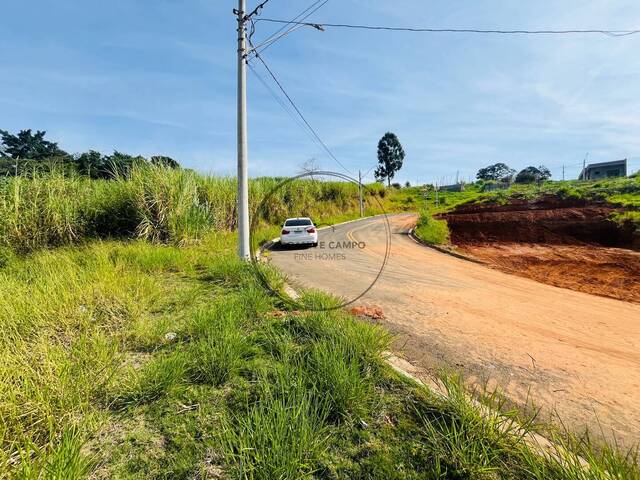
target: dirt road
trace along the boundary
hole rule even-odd
[[[411,362],[428,370],[447,367],[463,371],[470,381],[501,387],[520,406],[530,397],[548,420],[556,412],[571,429],[580,430],[587,426],[609,436],[613,433],[626,444],[640,440],[640,305],[559,288],[501,272],[444,254],[415,243],[407,234],[417,218],[412,215],[389,216],[391,228],[390,256],[381,277],[365,295],[351,306],[381,307],[386,317],[383,323],[398,336],[395,346]],[[318,288],[350,300],[366,289],[378,273],[384,256],[387,238],[384,218],[377,217],[320,231],[321,246],[315,249],[270,251],[270,260],[288,274],[292,284]]]

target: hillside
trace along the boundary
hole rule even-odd
[[[637,282],[640,272],[640,177],[588,182],[547,182],[541,185],[516,185],[509,189],[484,193],[477,185],[462,193],[444,193],[445,203],[436,208],[432,207],[425,212],[416,231],[423,239],[438,243],[449,243],[459,252],[477,259],[500,270],[564,288],[640,303],[640,287]]]
[[[593,471],[625,478],[638,478],[637,459],[553,429],[506,407],[499,394],[483,400],[491,411],[470,399],[455,374],[441,377],[446,398],[399,376],[383,360],[391,338],[385,330],[342,312],[293,312],[261,288],[250,266],[234,257],[232,180],[201,177],[189,172],[150,169],[115,181],[95,181],[57,175],[7,180],[2,185],[2,253],[0,264],[0,419],[0,478],[253,478],[257,479],[342,478],[575,478],[576,472],[585,473],[579,459],[586,458]],[[299,184],[294,194],[309,201],[306,212],[326,219],[352,215],[353,197],[349,186]],[[269,218],[277,222],[295,206],[284,197],[275,201],[259,232],[265,239],[274,233]],[[542,429],[557,442],[553,455],[543,456],[522,432]],[[396,208],[412,203],[405,196],[380,189],[375,195]],[[330,306],[336,300],[318,293],[302,292],[313,304]],[[279,271],[265,269],[272,285],[282,284]],[[251,184],[254,190],[275,184],[268,178]]]

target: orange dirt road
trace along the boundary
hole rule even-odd
[[[608,437],[614,434],[625,445],[640,441],[640,305],[559,288],[498,271],[444,254],[418,244],[406,234],[416,221],[414,214],[389,216],[391,228],[390,255],[381,277],[368,292],[350,306],[380,307],[384,313],[383,323],[397,335],[396,348],[411,362],[428,370],[446,367],[464,372],[468,380],[502,388],[511,399],[522,406],[529,397],[542,409],[543,419],[550,420],[556,414],[573,430],[579,431],[587,427]],[[318,288],[348,299],[354,298],[371,284],[381,266],[387,238],[384,218],[376,217],[320,231],[321,250],[276,250],[269,253],[270,261],[286,273],[293,284]],[[365,242],[367,247],[353,252],[340,252],[339,256],[315,256],[310,253],[330,253],[331,240]]]

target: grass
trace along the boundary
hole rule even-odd
[[[617,178],[589,181],[549,181],[539,184],[514,184],[508,189],[504,190],[484,191],[482,183],[468,184],[463,192],[439,192],[439,204],[435,205],[435,194],[432,190],[427,193],[426,198],[420,188],[403,189],[406,195],[414,196],[414,203],[419,204],[433,214],[447,212],[462,204],[472,202],[505,204],[511,199],[519,199],[532,200],[547,195],[557,196],[562,199],[573,200],[601,201],[635,210],[640,209],[640,176],[625,178]]]
[[[433,218],[432,214],[426,211],[422,211],[414,232],[416,236],[425,242],[434,245],[440,245],[449,243],[449,231],[446,220],[442,220]]]
[[[492,412],[470,399],[457,378],[445,377],[446,399],[397,376],[382,358],[392,339],[383,328],[359,321],[341,310],[326,312],[293,312],[261,288],[250,266],[235,259],[233,230],[233,181],[153,168],[109,182],[53,174],[28,181],[20,177],[0,182],[0,390],[0,478],[240,478],[244,479],[351,478],[440,478],[571,479],[640,478],[637,450],[624,451],[563,432],[554,433],[557,449],[546,456],[525,441],[527,430],[536,428],[532,422],[514,423],[523,416],[500,405]],[[350,186],[327,182],[296,182],[266,201],[265,213],[260,214],[259,235],[267,238],[293,207],[326,223],[357,216],[356,191]],[[368,213],[416,206],[414,189],[388,190],[379,187],[369,195]],[[442,223],[425,216],[420,225],[426,238],[441,242],[447,233]],[[316,292],[304,292],[302,304],[332,306],[336,300]],[[480,194],[471,190],[463,195],[443,194],[442,209]],[[277,179],[263,179],[250,184],[255,193],[271,191]],[[279,272],[266,269],[271,285],[283,286]]]
[[[540,185],[521,185],[515,184],[507,192],[509,197],[531,199],[545,195],[555,195],[561,198],[597,201],[605,201],[615,205],[619,205],[637,209],[640,208],[640,178],[635,176],[630,178],[616,178],[587,181],[561,181],[545,182]],[[495,191],[488,195],[486,199],[498,198],[501,192]]]
[[[199,242],[209,233],[215,231],[231,231],[235,229],[235,214],[236,180],[225,177],[203,176],[191,170],[172,170],[157,166],[145,166],[134,169],[130,176],[106,180],[95,180],[62,172],[0,179],[0,247],[24,254],[42,248],[80,244],[88,239],[140,238],[159,243],[183,246]],[[250,207],[257,231],[273,225],[279,226],[285,218],[292,216],[312,216],[320,225],[357,218],[359,213],[357,184],[339,181],[321,181],[317,179],[300,179],[280,185],[282,178],[261,178],[250,181]],[[397,203],[393,199],[402,192],[394,189],[387,190],[379,184],[370,184],[365,190],[366,215],[410,208],[411,204]]]
[[[328,429],[326,424],[327,410],[323,402],[319,402],[313,391],[309,390],[305,380],[304,370],[289,366],[273,373],[261,382],[256,401],[247,403],[222,421],[222,449],[227,458],[232,461],[235,475],[240,478],[310,478],[318,468],[318,459],[327,448],[329,443]]]
[[[595,448],[589,440],[561,436],[563,462],[542,456],[523,442],[521,430],[512,427],[515,414],[485,416],[485,410],[465,395],[460,381],[449,380],[450,395],[444,399],[395,375],[382,358],[391,338],[382,328],[359,321],[341,311],[307,313],[288,310],[259,287],[249,266],[235,259],[233,234],[207,234],[199,244],[182,247],[154,244],[142,240],[97,242],[78,247],[36,252],[28,256],[8,256],[0,272],[0,285],[7,294],[0,297],[0,477],[17,478],[217,478],[265,479],[270,478],[603,478],[620,473],[620,478],[638,478],[637,454],[624,455],[614,448]],[[309,291],[304,302],[329,305],[336,300]],[[575,459],[584,457],[591,466],[587,472]],[[270,270],[266,274],[277,280],[278,273]]]
[[[448,232],[445,224],[433,218],[434,215],[448,212],[463,204],[470,203],[491,203],[503,205],[513,200],[532,200],[546,196],[554,196],[562,200],[576,201],[606,202],[612,205],[626,208],[625,212],[612,214],[612,219],[621,224],[630,223],[640,232],[640,176],[626,178],[617,178],[594,181],[550,181],[539,184],[515,184],[509,189],[484,192],[482,183],[468,184],[463,192],[439,192],[437,206],[435,202],[435,192],[429,191],[426,196],[418,187],[403,189],[403,196],[413,196],[413,205],[420,205],[421,216],[416,229],[416,234],[426,242],[434,244],[448,243]]]

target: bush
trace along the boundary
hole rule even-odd
[[[448,243],[450,239],[450,235],[446,220],[434,219],[430,214],[423,212],[421,215],[416,227],[415,232],[416,236],[425,242],[430,244],[439,245]]]

